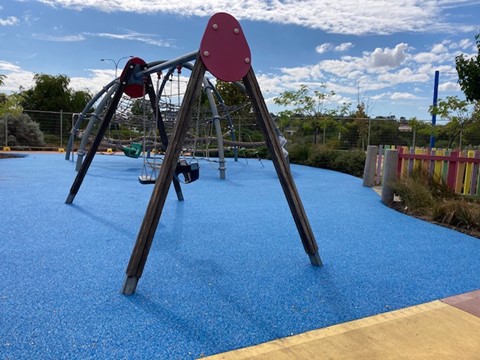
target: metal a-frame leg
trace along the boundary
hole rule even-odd
[[[266,142],[268,148],[278,176],[300,236],[306,253],[309,255],[312,265],[321,266],[322,264],[318,251],[318,247],[303,206],[292,176],[288,166],[284,158],[280,143],[275,131],[275,127],[273,123],[256,78],[252,68],[250,69],[243,79],[244,84],[251,101],[256,114],[257,120],[264,134]]]
[[[206,70],[202,60],[196,60],[184,97],[169,144],[167,148],[160,172],[156,182],[133,250],[130,259],[126,272],[126,276],[122,290],[123,294],[129,295],[135,292],[138,282],[142,274],[148,255],[163,209],[167,196],[169,188],[174,177],[175,170],[182,149],[183,141],[186,135],[194,106],[202,85],[203,77]]]
[[[102,140],[119,103],[125,87],[125,79],[129,78],[133,72],[134,68],[131,65],[124,74],[119,78],[120,84],[114,95],[109,107],[101,124],[94,140],[82,164],[72,185],[68,196],[65,203],[70,204],[72,203],[82,184],[84,178],[88,170],[95,155]]]

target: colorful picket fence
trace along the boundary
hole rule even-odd
[[[479,179],[480,171],[480,150],[462,150],[418,148],[398,147],[398,155],[397,176],[401,178],[409,176],[415,171],[420,171],[436,181],[445,184],[457,194],[472,195],[480,195],[480,183]],[[394,149],[394,147],[388,146],[379,146],[377,155],[376,184],[380,184],[385,152],[388,149]]]

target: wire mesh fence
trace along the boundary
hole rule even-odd
[[[404,122],[393,119],[363,119],[341,118],[329,123],[313,128],[299,121],[294,125],[286,125],[281,123],[280,119],[273,117],[281,131],[288,141],[289,145],[297,143],[324,145],[332,148],[344,150],[366,150],[368,145],[420,146],[429,147],[431,135],[427,132],[414,130]],[[66,147],[72,130],[79,114],[66,112],[42,111],[36,111],[29,110],[23,112],[38,128],[43,136],[42,142],[36,141],[34,131],[27,128],[22,136],[18,135],[20,125],[4,117],[0,118],[0,148],[9,148],[13,150],[61,150]],[[249,143],[261,147],[263,136],[253,117],[245,116],[231,116],[230,124],[222,120],[222,134],[227,145],[232,140],[231,133],[234,132],[236,141],[247,147]],[[141,142],[144,137],[153,131],[151,126],[145,126],[141,115],[134,121],[113,121],[106,135],[108,141],[104,142],[102,150],[111,147],[114,142],[123,145],[133,142]],[[478,147],[480,143],[480,125],[476,124],[464,129],[449,129],[447,124],[439,126],[440,131],[435,135],[436,147],[449,148],[465,148]],[[212,122],[208,116],[201,116],[194,115],[191,121],[190,142],[196,146],[201,143],[215,138]],[[174,120],[167,120],[165,124],[168,132],[172,131]],[[80,128],[76,142],[83,135]]]

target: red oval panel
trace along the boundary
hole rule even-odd
[[[133,98],[138,98],[144,96],[144,88],[143,79],[135,80],[133,74],[130,79],[124,79],[125,73],[129,66],[142,67],[138,70],[143,70],[145,64],[147,63],[143,59],[136,57],[129,59],[126,65],[120,76],[120,81],[124,81],[127,83],[124,89],[124,93]]]
[[[229,82],[239,81],[246,75],[251,66],[251,55],[250,50],[242,29],[238,21],[232,15],[225,13],[217,13],[211,17],[209,21],[201,42],[200,51],[200,55],[203,62],[208,71],[214,75],[218,79]]]

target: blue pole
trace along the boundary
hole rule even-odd
[[[435,71],[434,89],[433,100],[433,107],[436,107],[438,98],[439,75],[439,70]],[[430,137],[430,148],[434,148],[435,146],[435,136],[432,134]],[[436,126],[436,114],[432,114],[432,126]]]

